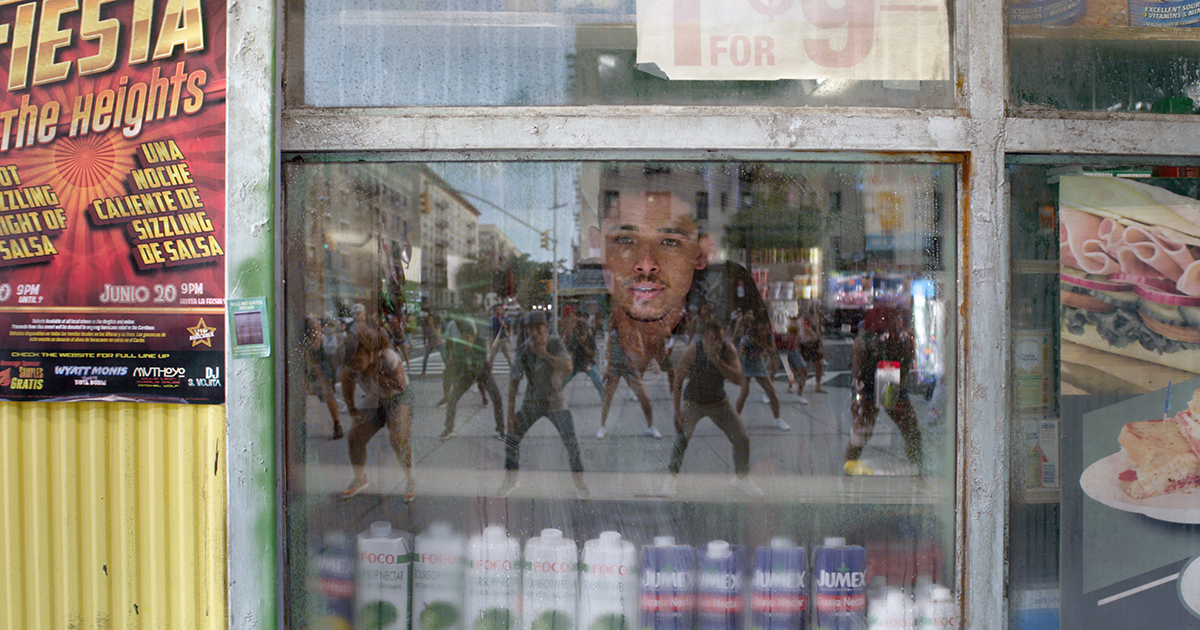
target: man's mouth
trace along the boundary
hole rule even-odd
[[[649,300],[659,295],[663,292],[663,287],[656,285],[636,285],[631,287],[631,291],[635,298],[642,300]]]
[[[639,276],[628,282],[626,286],[635,299],[646,301],[653,299],[662,293],[668,286],[657,278],[645,276]]]

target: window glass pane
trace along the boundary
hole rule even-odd
[[[303,65],[300,93],[292,96],[305,104],[324,107],[381,106],[486,106],[612,104],[718,104],[953,108],[954,103],[946,0],[919,0],[889,8],[876,1],[730,4],[707,0],[636,2],[632,0],[516,0],[436,2],[410,0],[314,2],[293,1],[289,58]],[[656,63],[639,60],[638,5],[665,7],[666,16],[652,21],[666,52]],[[705,14],[693,38],[669,23],[685,6],[730,12],[720,18]],[[674,41],[696,54],[683,67],[701,74],[668,81],[661,66],[676,61]],[[796,40],[791,20],[806,28]],[[779,67],[780,77],[763,77]]]
[[[1193,114],[1200,103],[1200,44],[1195,29],[1185,27],[1200,24],[1200,1],[1118,0],[1011,0],[1009,5],[1011,101],[1016,109],[1031,110],[1048,108],[1064,110]],[[1189,23],[1172,26],[1171,15]]]
[[[380,520],[417,538],[411,609],[412,628],[489,628],[524,610],[523,628],[651,627],[639,611],[676,588],[688,614],[727,624],[778,597],[777,615],[794,614],[804,592],[810,613],[843,595],[862,617],[912,616],[954,606],[954,254],[958,168],[956,163],[615,162],[325,163],[286,161],[286,405],[289,620],[294,627],[310,627],[317,616],[349,614],[407,619],[403,604],[378,604],[380,580],[407,579],[379,564],[382,541],[353,539]],[[696,579],[704,562],[742,573],[741,581]],[[774,540],[785,563],[752,580]],[[692,550],[644,551],[663,535]],[[568,569],[564,582],[541,581],[552,566]],[[502,587],[525,583],[522,603]],[[541,616],[555,606],[565,606],[563,619]],[[559,529],[566,545],[550,544]]]
[[[1073,629],[1132,626],[1191,627],[1200,611],[1194,574],[1187,567],[1200,550],[1195,527],[1200,521],[1200,494],[1191,489],[1200,481],[1194,429],[1200,402],[1200,335],[1194,313],[1200,305],[1196,280],[1200,267],[1200,181],[1193,167],[1145,164],[1089,166],[1021,163],[1009,165],[1014,226],[1012,291],[1014,424],[1012,430],[1011,582],[1013,594],[1012,628],[1058,627]]]

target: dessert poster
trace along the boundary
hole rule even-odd
[[[1200,554],[1200,488],[1165,490],[1139,499],[1131,496],[1131,481],[1138,476],[1150,481],[1155,471],[1138,468],[1118,440],[1126,423],[1150,422],[1142,427],[1169,429],[1179,425],[1172,418],[1189,409],[1189,402],[1200,393],[1200,378],[1171,384],[1169,396],[1165,389],[1134,397],[1083,414],[1080,422],[1082,471],[1077,484],[1065,484],[1063,497],[1064,529],[1062,535],[1064,570],[1077,575],[1063,575],[1063,627],[1194,627],[1200,617],[1200,563],[1188,568]],[[1187,440],[1160,442],[1155,433],[1147,433],[1148,454],[1158,466],[1175,461],[1195,467],[1197,462]]]
[[[0,4],[0,80],[7,91],[0,119],[0,396],[10,400],[96,399],[204,403],[224,402],[225,288],[224,154],[225,134],[225,3],[205,0],[87,0],[67,3],[46,0]]]

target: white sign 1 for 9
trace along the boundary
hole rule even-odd
[[[674,80],[739,80],[828,79],[906,81],[916,80],[941,81],[950,79],[950,38],[945,0],[637,0],[638,68]]]

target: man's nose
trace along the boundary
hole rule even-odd
[[[644,245],[637,251],[636,266],[636,271],[643,274],[656,273],[658,269],[657,257],[653,246],[648,245]]]

